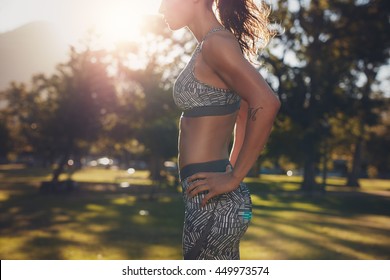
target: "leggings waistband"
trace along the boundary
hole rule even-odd
[[[221,159],[223,160],[218,160],[199,163],[189,164],[180,169],[180,179],[181,181],[189,177],[190,176],[199,172],[223,172],[226,170],[226,166],[230,164],[230,161],[227,159]]]

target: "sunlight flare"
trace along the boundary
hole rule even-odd
[[[152,0],[146,1],[127,1],[113,2],[102,11],[101,16],[94,24],[94,29],[99,37],[101,44],[108,48],[112,47],[116,44],[123,42],[127,42],[131,41],[136,42],[140,40],[141,35],[141,25],[142,25],[146,15],[150,14],[154,14],[157,12],[156,5],[157,2]]]

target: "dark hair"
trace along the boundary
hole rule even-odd
[[[249,57],[257,55],[259,48],[264,48],[275,34],[275,32],[269,28],[269,23],[270,7],[268,6],[261,0],[261,4],[257,5],[253,0],[215,0],[218,16],[223,26],[232,32],[236,37],[244,54]]]

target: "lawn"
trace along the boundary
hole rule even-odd
[[[181,259],[181,234],[183,218],[183,205],[181,201],[181,194],[175,187],[163,186],[156,188],[147,178],[147,172],[137,172],[131,175],[121,170],[87,169],[74,174],[73,178],[81,184],[75,192],[43,195],[38,192],[40,181],[49,179],[47,170],[37,169],[26,169],[16,166],[1,166],[0,171],[0,259]],[[253,217],[249,228],[241,243],[241,259],[390,259],[390,181],[380,180],[361,180],[362,186],[358,191],[343,187],[344,180],[340,178],[329,179],[325,194],[317,193],[310,196],[299,192],[300,177],[290,177],[278,175],[264,175],[258,179],[245,179],[252,192],[253,208]]]

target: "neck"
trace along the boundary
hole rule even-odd
[[[199,13],[198,12],[199,16],[196,16],[193,21],[189,24],[188,23],[188,27],[198,42],[201,42],[205,35],[213,28],[222,26],[216,17],[212,10],[207,9]]]

